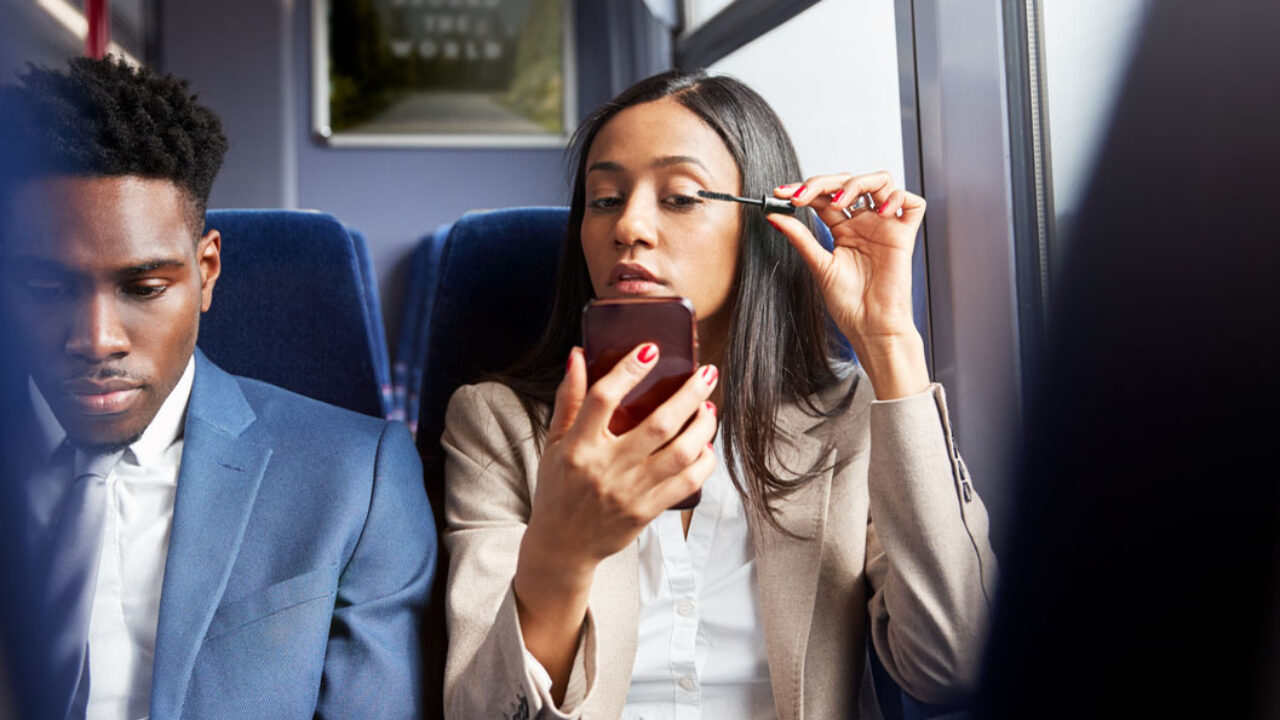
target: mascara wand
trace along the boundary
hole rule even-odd
[[[761,207],[765,213],[777,213],[789,215],[795,215],[797,207],[788,200],[765,195],[758,199],[735,196],[730,194],[700,190],[696,193],[701,197],[718,200],[742,203]]]
[[[778,213],[794,216],[798,207],[792,204],[789,199],[784,199],[766,195],[758,199],[736,196],[730,194],[700,190],[696,193],[701,197],[718,200],[736,202],[758,206],[766,213]],[[875,208],[869,193],[864,193],[858,197],[856,201],[843,211],[847,217],[856,211]]]

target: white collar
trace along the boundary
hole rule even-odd
[[[127,447],[139,466],[149,466],[158,461],[166,449],[182,436],[186,412],[194,382],[195,363],[194,354],[189,360],[179,380],[140,437]],[[34,381],[28,377],[28,388],[41,441],[42,459],[47,463],[66,440],[66,433]]]

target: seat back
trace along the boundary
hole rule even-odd
[[[278,210],[209,210],[206,227],[219,230],[222,236],[222,273],[216,285],[211,309],[201,319],[198,346],[214,361],[229,372],[257,379],[354,411],[380,417],[384,416],[379,377],[389,375],[389,369],[381,369],[373,338],[383,330],[370,316],[368,297],[377,290],[365,286],[356,245],[347,229],[331,216],[322,213]]]
[[[448,222],[421,239],[410,258],[407,272],[402,320],[397,347],[396,360],[392,368],[393,384],[393,413],[396,419],[404,420],[412,433],[416,434],[419,417],[420,398],[428,332],[427,322],[431,316],[438,281],[440,260],[445,243],[453,224]]]
[[[504,370],[533,346],[548,322],[558,260],[568,219],[568,208],[534,207],[471,213],[454,222],[441,249],[437,283],[426,324],[418,447],[427,466],[439,462],[444,413],[453,391],[463,384],[475,382],[487,374]],[[433,468],[427,470],[430,483]]]
[[[353,242],[363,287],[370,345],[374,352],[375,366],[384,416],[388,419],[395,419],[393,402],[389,351],[381,304],[380,294],[371,252],[365,237],[360,231],[349,227],[345,227]]]

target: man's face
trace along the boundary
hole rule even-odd
[[[5,209],[0,264],[4,302],[18,330],[20,349],[27,369],[72,441],[84,447],[123,447],[141,435],[180,378],[195,347],[200,312],[209,308],[220,265],[220,238],[215,230],[196,241],[189,196],[171,181],[122,176],[102,177],[59,176],[31,182],[19,188]]]

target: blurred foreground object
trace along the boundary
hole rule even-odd
[[[1273,210],[1279,189],[1280,68],[1272,47],[1280,28],[1280,4],[1238,1],[1154,4],[1073,237],[1031,406],[1013,533],[994,625],[980,717],[1194,717],[1259,718],[1280,716],[1280,483],[1274,478],[1278,393],[1272,353],[1280,346],[1280,255]]]

